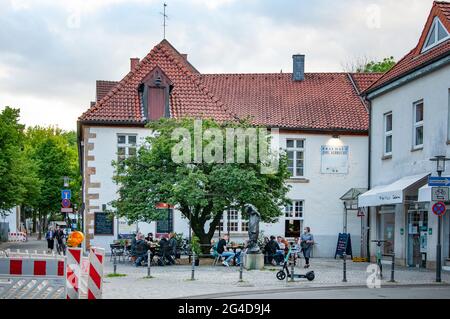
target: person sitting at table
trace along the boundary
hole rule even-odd
[[[171,256],[174,261],[177,257],[177,249],[178,243],[176,239],[174,231],[169,234],[169,243],[168,241],[169,249],[169,256]]]
[[[219,240],[217,247],[217,251],[225,260],[223,261],[223,265],[227,267],[230,267],[229,262],[234,258],[235,254],[234,252],[228,250],[227,245],[228,239],[229,241],[229,236],[226,234],[225,234],[222,239]]]
[[[282,261],[284,257],[284,250],[280,248],[279,242],[275,240],[275,236],[271,235],[270,238],[269,242],[266,244],[265,249],[268,255],[268,261],[273,264],[276,265],[282,262]]]
[[[154,242],[153,233],[149,232],[151,233],[148,233],[147,237],[145,239],[149,242]]]
[[[164,237],[163,236],[159,242],[159,248],[160,246],[159,253],[160,259],[163,265],[168,264],[170,265],[176,263],[170,255],[170,250],[169,241]]]
[[[146,242],[143,234],[139,234],[137,237],[135,252],[137,258],[135,263],[136,267],[142,266],[141,265],[142,261],[148,261],[148,253],[149,247],[147,242]]]

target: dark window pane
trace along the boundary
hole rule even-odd
[[[128,135],[128,144],[136,144],[136,138],[138,138],[134,135],[130,135],[129,137]]]
[[[391,153],[392,151],[392,136],[387,136],[386,138],[385,153]]]
[[[124,155],[125,155],[125,147],[118,147],[118,152],[117,152],[119,156]]]
[[[125,144],[126,140],[126,136],[124,135],[118,135],[118,144]]]
[[[128,155],[132,156],[136,155],[136,148],[132,147],[129,147],[128,150]]]
[[[418,122],[423,121],[423,103],[418,103],[420,104],[416,104],[415,109],[415,121]]]
[[[428,47],[435,43],[435,26],[434,23],[430,33],[430,36],[425,46],[426,47]]]
[[[441,24],[439,22],[438,24],[438,41],[439,41],[447,37],[448,35],[448,34]]]
[[[288,148],[290,148],[294,147],[294,140],[287,140],[287,142],[286,143]]]
[[[387,114],[386,117],[386,132],[388,132],[392,130],[392,114]]]
[[[297,140],[296,143],[296,147],[299,148],[303,148],[304,146],[304,140]]]
[[[416,127],[415,132],[415,145],[422,145],[423,143],[423,126],[419,126],[421,127]]]

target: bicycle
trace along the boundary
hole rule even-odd
[[[382,253],[381,249],[382,243],[387,242],[386,240],[372,240],[372,242],[375,242],[377,246],[377,250],[375,255],[376,259],[376,262],[379,268],[380,278],[381,279],[383,278],[382,271],[382,261],[381,263],[382,257]]]

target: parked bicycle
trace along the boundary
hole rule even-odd
[[[372,240],[372,242],[375,242],[377,246],[376,255],[375,253],[376,261],[376,262],[379,268],[380,278],[381,279],[383,278],[382,271],[382,261],[381,263],[382,257],[382,252],[381,247],[383,243],[388,242],[385,240]]]

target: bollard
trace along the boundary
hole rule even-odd
[[[291,263],[291,282],[294,282],[294,265],[295,261]]]
[[[148,254],[147,259],[147,265],[148,263],[147,270],[147,277],[151,278],[151,251],[149,250],[148,249],[147,256]]]
[[[240,265],[239,276],[239,282],[243,282],[243,265],[244,259],[245,257],[243,252],[241,252],[240,259],[240,263],[239,267]]]
[[[395,254],[392,254],[391,271],[391,280],[390,278],[389,282],[395,282],[394,276],[395,268]]]
[[[113,265],[114,275],[116,275],[117,265],[116,255],[114,253]]]
[[[342,282],[347,282],[346,271],[346,255],[344,252],[343,257],[343,278]]]
[[[196,253],[192,252],[192,267],[191,276],[191,280],[195,280],[195,254]]]

